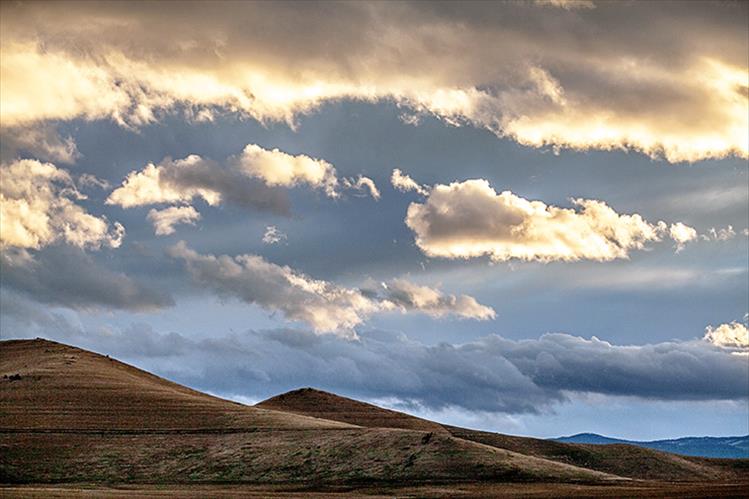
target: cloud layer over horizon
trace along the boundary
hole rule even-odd
[[[373,330],[364,331],[356,341],[309,334],[295,328],[254,331],[195,340],[174,332],[160,334],[145,324],[133,324],[118,331],[84,331],[60,314],[37,311],[11,296],[3,296],[11,319],[31,325],[28,335],[55,325],[51,338],[136,361],[142,366],[156,366],[160,374],[194,387],[223,395],[260,399],[302,386],[312,386],[345,394],[356,393],[369,399],[394,398],[403,406],[420,406],[434,410],[456,407],[468,410],[515,414],[548,412],[567,400],[571,393],[586,393],[664,400],[747,400],[749,388],[749,364],[744,356],[731,355],[735,347],[719,345],[708,338],[640,345],[615,345],[594,337],[588,339],[564,333],[547,333],[535,339],[513,340],[494,334],[460,344],[425,345],[402,334]]]

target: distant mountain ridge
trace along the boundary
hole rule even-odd
[[[688,437],[649,441],[635,441],[612,438],[592,433],[581,433],[575,435],[551,439],[558,442],[585,444],[626,444],[678,454],[690,456],[721,458],[749,458],[749,435],[725,437]]]

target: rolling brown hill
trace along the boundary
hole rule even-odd
[[[38,340],[11,340],[0,343],[0,368],[2,404],[0,408],[0,429],[86,430],[91,429],[118,432],[126,431],[267,428],[343,428],[352,426],[345,423],[250,407],[201,393],[158,377],[113,359],[89,351],[50,341]]]
[[[749,469],[749,460],[713,459],[681,456],[630,445],[592,445],[563,443],[549,440],[514,436],[473,430],[440,424],[413,416],[379,407],[315,389],[306,388],[279,395],[259,403],[256,407],[279,410],[301,415],[313,416],[367,427],[428,428],[432,431],[435,424],[444,432],[455,437],[526,455],[634,479],[681,481],[709,481],[742,477]]]
[[[422,483],[487,482],[620,483],[620,477],[457,437],[428,425],[434,431],[370,426],[382,418],[411,426],[406,416],[361,415],[362,420],[369,418],[369,427],[270,409],[246,406],[197,392],[102,355],[46,340],[14,340],[0,342],[0,483],[84,482],[89,483],[204,483],[297,484],[304,487],[361,483],[407,484]],[[347,402],[348,408],[361,406]]]

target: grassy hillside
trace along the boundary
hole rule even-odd
[[[362,483],[407,483],[471,481],[611,482],[614,476],[455,437],[443,430],[427,431],[398,428],[376,428],[234,403],[191,390],[104,356],[45,340],[0,341],[0,482],[27,483],[71,482],[144,483],[296,483],[303,485]],[[362,415],[371,422],[382,416]],[[391,415],[390,420],[407,420]]]
[[[594,445],[572,444],[540,439],[513,436],[443,425],[439,426],[454,437],[525,455],[623,477],[650,480],[689,481],[719,480],[740,478],[749,468],[749,460],[724,460],[686,457],[628,445]],[[327,419],[365,426],[391,427],[390,424],[416,426],[436,423],[317,390],[305,389],[286,393],[261,402],[257,406],[311,416],[323,416]]]
[[[11,340],[0,342],[0,429],[86,430],[91,429],[119,432],[124,431],[173,430],[285,428],[345,428],[350,424],[316,419],[304,416],[250,407],[195,391],[102,355],[47,340]]]

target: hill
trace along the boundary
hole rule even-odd
[[[108,357],[77,348],[46,340],[13,340],[0,342],[0,371],[2,411],[0,415],[0,430],[48,430],[67,431],[90,430],[115,432],[188,430],[197,431],[204,429],[218,430],[271,428],[284,429],[346,428],[352,426],[347,424],[258,408],[249,407],[202,393],[163,379]]]
[[[293,484],[315,486],[368,483],[401,484],[468,482],[509,482],[606,483],[620,481],[616,476],[451,436],[448,432],[366,426],[258,407],[246,406],[203,394],[99,354],[44,340],[14,340],[0,342],[0,482],[9,483],[220,483]],[[389,417],[391,421],[404,421],[408,418]],[[376,420],[380,415],[363,418]]]
[[[676,454],[691,456],[723,458],[749,458],[749,435],[729,437],[688,437],[673,439],[646,441],[635,441],[612,438],[590,433],[583,433],[575,435],[553,439],[558,442],[589,444],[624,444],[659,450]]]
[[[368,427],[416,427],[429,424],[436,425],[453,437],[516,453],[628,478],[652,480],[684,481],[695,480],[716,480],[737,476],[749,469],[749,460],[715,460],[685,457],[629,445],[593,445],[566,443],[534,438],[513,436],[443,425],[395,411],[389,410],[322,391],[308,388],[289,392],[258,403],[256,407],[271,408],[300,415],[323,417],[327,419]]]

